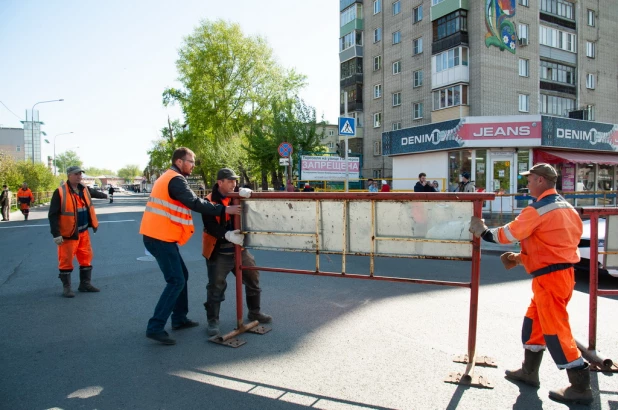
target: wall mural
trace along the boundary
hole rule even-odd
[[[514,24],[509,19],[514,17],[516,9],[516,0],[486,0],[485,11],[485,19],[488,32],[485,41],[487,47],[494,46],[498,47],[502,51],[507,50],[514,54],[516,53],[517,35]]]

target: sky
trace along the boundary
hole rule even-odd
[[[55,145],[56,155],[68,150],[75,150],[86,167],[108,168],[114,171],[131,164],[143,169],[148,163],[147,151],[170,119],[183,119],[179,106],[163,107],[162,94],[166,87],[180,87],[175,63],[184,38],[192,33],[202,20],[214,21],[220,19],[239,24],[246,36],[264,36],[280,65],[307,76],[307,85],[299,96],[316,109],[318,120],[323,115],[327,122],[336,124],[339,107],[338,39],[339,35],[339,0],[314,0],[302,3],[291,0],[237,0],[231,3],[216,0],[110,0],[106,1],[82,0],[0,0],[0,127],[23,128],[20,122],[36,102],[59,99],[65,101],[36,105],[49,144],[42,144],[42,158],[53,155]]]

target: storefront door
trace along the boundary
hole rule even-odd
[[[499,158],[492,158],[491,164],[492,164],[491,178],[489,178],[489,192],[493,192],[497,194],[496,198],[491,204],[492,213],[500,213],[511,212],[512,210],[513,196],[503,196],[498,194],[509,194],[513,193],[513,184],[511,168],[513,164],[512,155],[511,153],[510,158],[497,157]]]

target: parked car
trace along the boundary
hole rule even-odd
[[[580,262],[575,265],[575,270],[581,272],[589,273],[590,269],[590,220],[583,221],[583,233],[579,245],[579,247],[581,258]],[[598,248],[599,252],[604,251],[606,228],[606,220],[603,218],[599,218],[598,227]],[[612,269],[614,268],[606,269],[603,265],[603,255],[599,254],[598,257],[599,271],[599,275],[609,275],[618,278],[618,269]]]

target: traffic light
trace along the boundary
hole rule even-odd
[[[341,157],[341,148],[339,143],[337,143],[336,146],[336,154]]]

